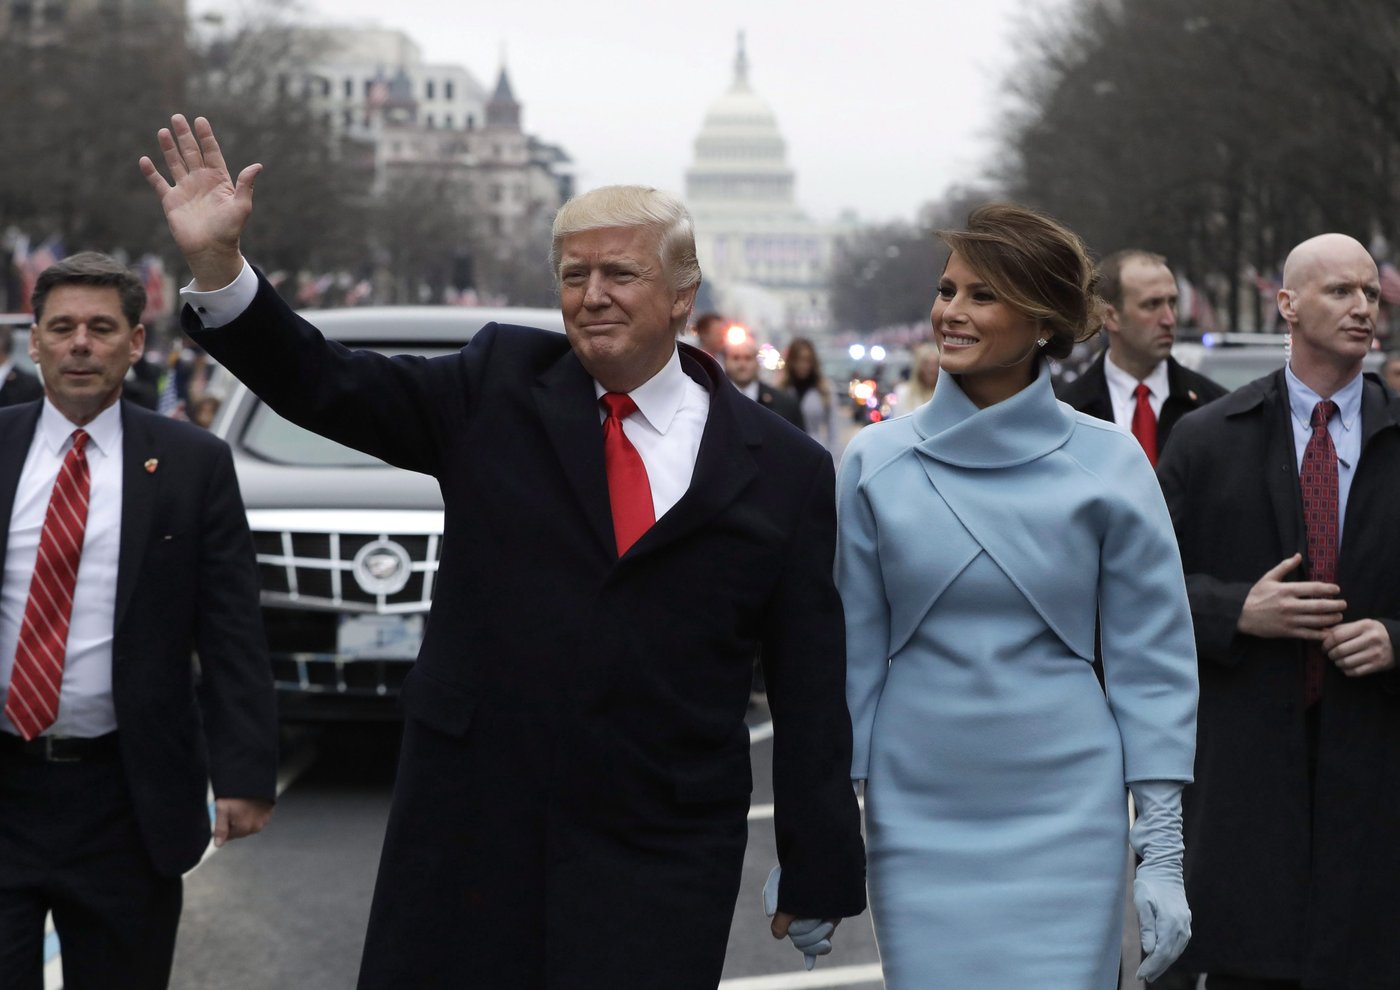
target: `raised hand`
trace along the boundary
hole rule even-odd
[[[233,181],[209,121],[197,116],[192,129],[183,115],[173,115],[170,128],[161,128],[157,137],[171,181],[167,181],[150,158],[142,156],[139,163],[143,174],[158,196],[172,234],[194,276],[197,290],[213,290],[227,285],[237,277],[243,264],[238,241],[252,211],[254,181],[263,167],[259,164],[248,165]]]

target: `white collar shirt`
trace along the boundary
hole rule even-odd
[[[677,503],[689,488],[710,404],[709,391],[684,372],[677,349],[658,373],[629,394],[639,411],[623,420],[623,432],[637,450],[646,469],[651,490],[655,516],[658,520]],[[601,399],[607,389],[594,381],[595,393]],[[600,424],[607,416],[600,401],[599,406]]]
[[[1115,423],[1130,429],[1137,402],[1135,392],[1140,380],[1115,364],[1110,354],[1105,356],[1104,371],[1112,406]],[[1169,392],[1168,363],[1164,360],[1159,362],[1150,374],[1140,382],[1149,389],[1148,401],[1155,419],[1160,417],[1161,409]]]
[[[85,451],[90,471],[89,509],[75,588],[57,718],[45,735],[93,737],[116,730],[117,725],[112,693],[112,658],[122,502],[123,431],[119,401],[82,428],[90,435]],[[45,397],[36,430],[21,472],[9,523],[3,578],[0,582],[0,710],[8,695],[19,634],[51,492],[75,428]],[[0,730],[16,734],[16,728],[0,713]]]

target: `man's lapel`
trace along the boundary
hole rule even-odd
[[[1280,545],[1285,555],[1301,551],[1306,556],[1307,539],[1302,516],[1301,496],[1284,371],[1280,370],[1263,387],[1264,398],[1262,411],[1265,417],[1265,433],[1268,445],[1266,465],[1268,489],[1276,522]]]
[[[613,529],[603,448],[601,422],[593,381],[570,350],[538,378],[534,387],[534,393],[543,423],[561,465],[563,477],[574,493],[594,535],[612,552],[616,545]]]
[[[163,479],[179,467],[164,455],[163,448],[149,424],[153,416],[122,400],[121,405],[123,429],[122,508],[114,628],[119,628],[139,575]]]

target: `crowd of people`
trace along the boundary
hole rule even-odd
[[[862,429],[835,463],[837,402],[810,340],[791,340],[776,383],[762,382],[753,336],[706,314],[684,342],[701,276],[689,213],[675,197],[643,186],[609,186],[574,197],[555,217],[552,255],[566,335],[492,324],[451,357],[386,356],[335,345],[291,309],[241,251],[261,165],[232,172],[208,121],[175,116],[141,166],[192,274],[181,319],[187,335],[288,420],[441,482],[448,530],[426,637],[403,691],[403,748],[361,962],[360,987],[715,988],[720,976],[744,859],[752,781],[745,716],[757,657],[774,723],[775,866],[765,893],[773,931],[812,962],[840,945],[839,923],[870,908],[887,988],[1108,990],[1119,984],[1125,901],[1149,986],[1219,990],[1391,990],[1400,984],[1396,852],[1400,617],[1400,360],[1365,375],[1381,294],[1376,263],[1353,237],[1323,232],[1290,252],[1276,304],[1292,341],[1286,366],[1231,393],[1172,359],[1178,293],[1165,257],[1137,247],[1098,259],[1058,220],[1015,204],[987,204],[939,236],[950,251],[931,300],[931,350],[917,350],[899,417]],[[272,816],[275,723],[249,537],[227,446],[205,432],[118,400],[144,342],[138,282],[108,257],[84,253],[39,278],[30,343],[45,389],[0,411],[0,508],[9,504],[0,603],[0,990],[38,987],[43,914],[53,911],[69,988],[164,988],[180,909],[180,877],[205,842],[204,782],[217,796],[216,842],[259,832]],[[1108,345],[1093,367],[1057,395],[1049,364],[1100,332]]]

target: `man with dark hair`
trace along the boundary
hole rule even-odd
[[[43,373],[45,399],[0,409],[0,518],[7,526],[0,551],[0,989],[29,990],[42,984],[45,913],[51,912],[62,944],[64,983],[70,990],[158,990],[168,983],[182,899],[181,875],[197,863],[211,839],[207,787],[215,793],[214,844],[261,830],[271,813],[276,773],[275,701],[259,609],[253,547],[227,444],[199,429],[121,402],[124,376],[142,353],[144,289],[133,273],[108,256],[81,252],[43,271],[34,288],[30,353]]]
[[[12,335],[9,328],[0,326],[0,407],[31,401],[42,396],[44,388],[37,377],[15,366],[12,353]]]
[[[1287,366],[1182,419],[1158,471],[1180,544],[1199,655],[1200,693],[1196,779],[1184,792],[1185,878],[1194,934],[1179,966],[1207,974],[1210,990],[1400,988],[1400,903],[1395,890],[1399,869],[1400,675],[1395,662],[1400,610],[1400,400],[1362,367],[1375,335],[1380,287],[1376,264],[1362,244],[1343,234],[1325,234],[1302,242],[1288,256],[1276,305],[1291,336]]]
[[[834,587],[834,469],[824,449],[736,393],[709,355],[679,341],[701,280],[690,216],[678,199],[645,186],[604,186],[569,200],[554,219],[552,257],[566,334],[491,323],[458,352],[440,357],[389,356],[337,346],[292,312],[240,253],[259,165],[231,176],[208,121],[177,116],[157,137],[171,182],[145,157],[140,163],[193,274],[182,320],[211,354],[288,420],[400,466],[435,476],[443,491],[446,536],[425,639],[403,687],[404,741],[359,978],[361,988],[476,986],[534,990],[712,990],[719,981],[744,865],[752,771],[746,715],[754,656],[762,650],[776,735],[772,769],[780,877],[771,932],[813,955],[828,951],[835,921],[864,910],[863,849],[849,774],[851,751],[841,604]]]
[[[1105,325],[1108,347],[1080,377],[1057,390],[1060,398],[1078,410],[1127,428],[1136,435],[1154,466],[1167,444],[1172,428],[1180,417],[1226,394],[1226,388],[1178,363],[1171,355],[1177,321],[1178,292],[1174,277],[1163,257],[1137,248],[1112,253],[1100,261],[1098,293],[1106,305]]]
[[[694,331],[697,346],[718,360],[723,362],[726,344],[725,335],[729,324],[720,314],[713,312],[699,314],[694,323]]]

